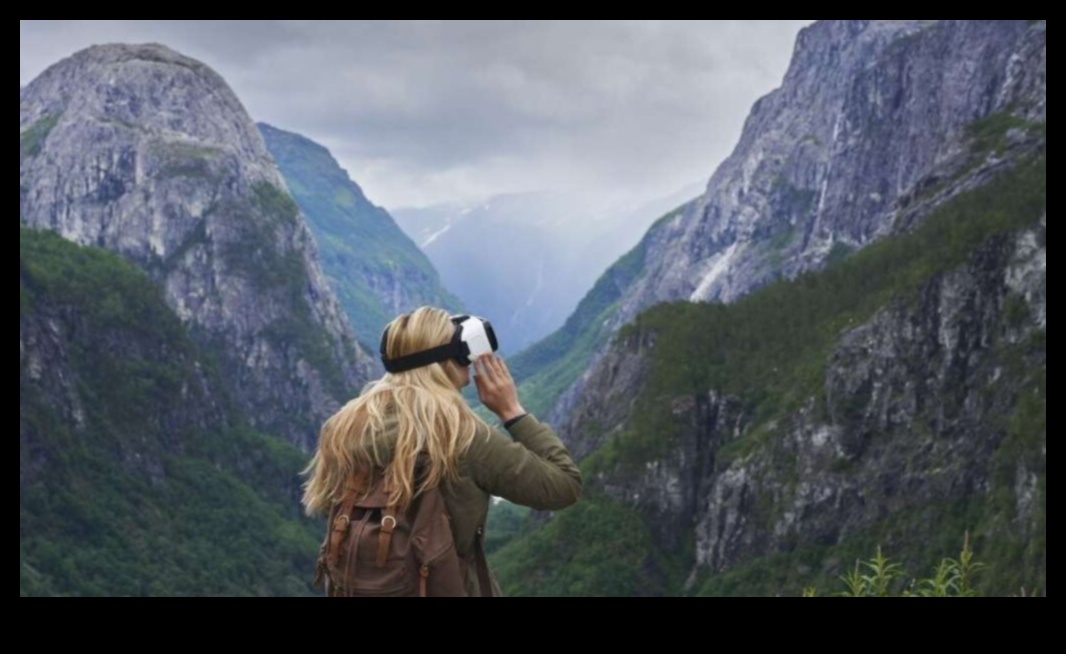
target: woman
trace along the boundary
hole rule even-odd
[[[543,511],[559,511],[579,502],[582,486],[580,471],[554,431],[523,410],[513,378],[504,362],[493,354],[480,357],[473,365],[480,399],[503,423],[510,437],[486,425],[467,405],[459,390],[471,384],[471,368],[450,360],[388,375],[330,419],[323,429],[319,448],[308,470],[310,478],[305,488],[304,505],[310,515],[327,514],[342,498],[353,475],[383,471],[391,480],[389,506],[407,507],[427,489],[440,488],[450,517],[455,546],[465,571],[467,596],[502,595],[485,559],[482,541],[492,496]],[[383,343],[383,359],[393,361],[434,350],[455,341],[457,326],[446,311],[424,307],[391,323]],[[416,460],[420,460],[420,474],[415,474]]]

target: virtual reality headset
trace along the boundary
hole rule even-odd
[[[443,346],[397,359],[389,359],[387,355],[388,329],[383,334],[381,346],[381,357],[386,371],[392,374],[406,372],[453,359],[462,366],[469,366],[480,357],[498,351],[499,347],[497,336],[490,322],[471,316],[458,316],[450,319],[455,327],[455,332],[451,341]]]

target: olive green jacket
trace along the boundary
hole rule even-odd
[[[582,491],[582,477],[569,452],[552,428],[530,414],[510,427],[509,433],[486,426],[479,430],[470,448],[460,460],[458,479],[444,484],[441,489],[450,515],[458,554],[467,571],[467,590],[470,597],[480,597],[482,593],[478,573],[480,563],[487,570],[487,562],[483,558],[483,544],[491,500],[496,497],[541,511],[558,511],[576,504],[580,499]],[[385,447],[390,451],[395,443],[397,422],[386,422],[388,432],[380,436]],[[499,585],[490,569],[489,573],[495,596],[503,596]]]
[[[491,498],[496,497],[541,511],[558,511],[572,506],[580,500],[582,491],[582,476],[570,454],[553,429],[528,415],[510,428],[510,437],[495,429],[485,429],[479,434],[461,462],[459,480],[445,485],[442,490],[452,518],[452,524],[459,556],[468,565],[467,588],[471,597],[481,596],[477,573],[478,558],[483,556],[483,541]],[[498,584],[490,570],[495,596],[503,596]]]

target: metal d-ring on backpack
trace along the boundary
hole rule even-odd
[[[344,497],[334,505],[329,518],[328,532],[319,559],[316,586],[323,586],[328,597],[467,597],[464,569],[457,554],[450,520],[440,488],[427,489],[417,497],[406,511],[389,504],[388,475],[382,472],[370,478],[365,474],[358,474],[349,481]]]

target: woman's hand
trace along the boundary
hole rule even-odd
[[[520,403],[515,382],[507,366],[501,358],[493,354],[480,357],[473,365],[476,375],[476,383],[481,401],[488,409],[494,413],[505,423],[509,422],[523,416],[526,412]]]

